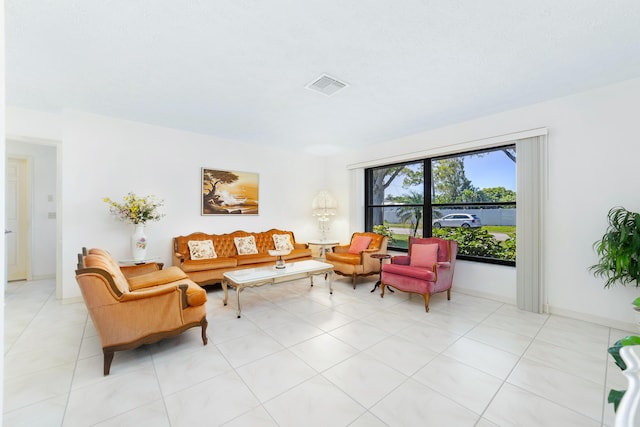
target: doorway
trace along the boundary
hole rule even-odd
[[[59,246],[58,237],[59,223],[58,211],[59,177],[59,145],[56,141],[30,140],[26,138],[7,137],[5,155],[6,171],[5,230],[13,231],[5,236],[6,272],[7,280],[29,280],[56,279],[57,289],[60,285],[58,276],[58,262]]]
[[[5,216],[6,220],[5,229],[7,277],[7,281],[29,280],[28,258],[29,207],[28,202],[27,159],[22,158],[8,157],[6,164],[6,185]]]

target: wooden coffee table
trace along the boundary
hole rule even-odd
[[[313,287],[313,276],[323,274],[329,276],[329,286],[330,294],[333,293],[332,285],[334,276],[333,265],[315,260],[305,260],[296,262],[286,263],[285,268],[281,268],[277,269],[273,266],[257,268],[252,268],[230,271],[223,274],[222,286],[224,293],[224,298],[223,302],[226,307],[228,299],[228,285],[235,287],[237,300],[237,317],[241,318],[240,293],[244,288],[261,286],[267,284],[273,284],[309,277]]]

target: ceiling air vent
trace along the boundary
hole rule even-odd
[[[306,86],[306,88],[319,92],[327,96],[331,96],[340,90],[346,87],[347,84],[327,75],[322,75],[311,83]]]

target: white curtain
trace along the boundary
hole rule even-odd
[[[543,258],[542,254],[543,220],[543,205],[545,190],[545,159],[546,135],[516,140],[517,164],[517,213],[516,217],[517,225],[516,267],[517,301],[518,308],[529,311],[539,313],[543,311]]]

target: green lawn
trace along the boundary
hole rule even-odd
[[[486,230],[490,233],[503,233],[507,234],[516,232],[516,226],[483,226],[482,228]]]
[[[482,228],[486,230],[490,233],[503,233],[507,234],[516,232],[516,226],[496,226],[490,225],[492,226],[483,226]],[[408,224],[388,224],[390,228],[409,229],[412,231],[412,226]]]
[[[483,226],[482,228],[491,233],[501,233],[508,234],[516,232],[516,226]],[[393,239],[394,241],[392,245],[393,247],[402,248],[408,248],[408,242],[409,234],[397,234],[393,234]],[[413,231],[411,226],[406,224],[389,224],[389,228],[405,229],[409,229],[409,233]]]

